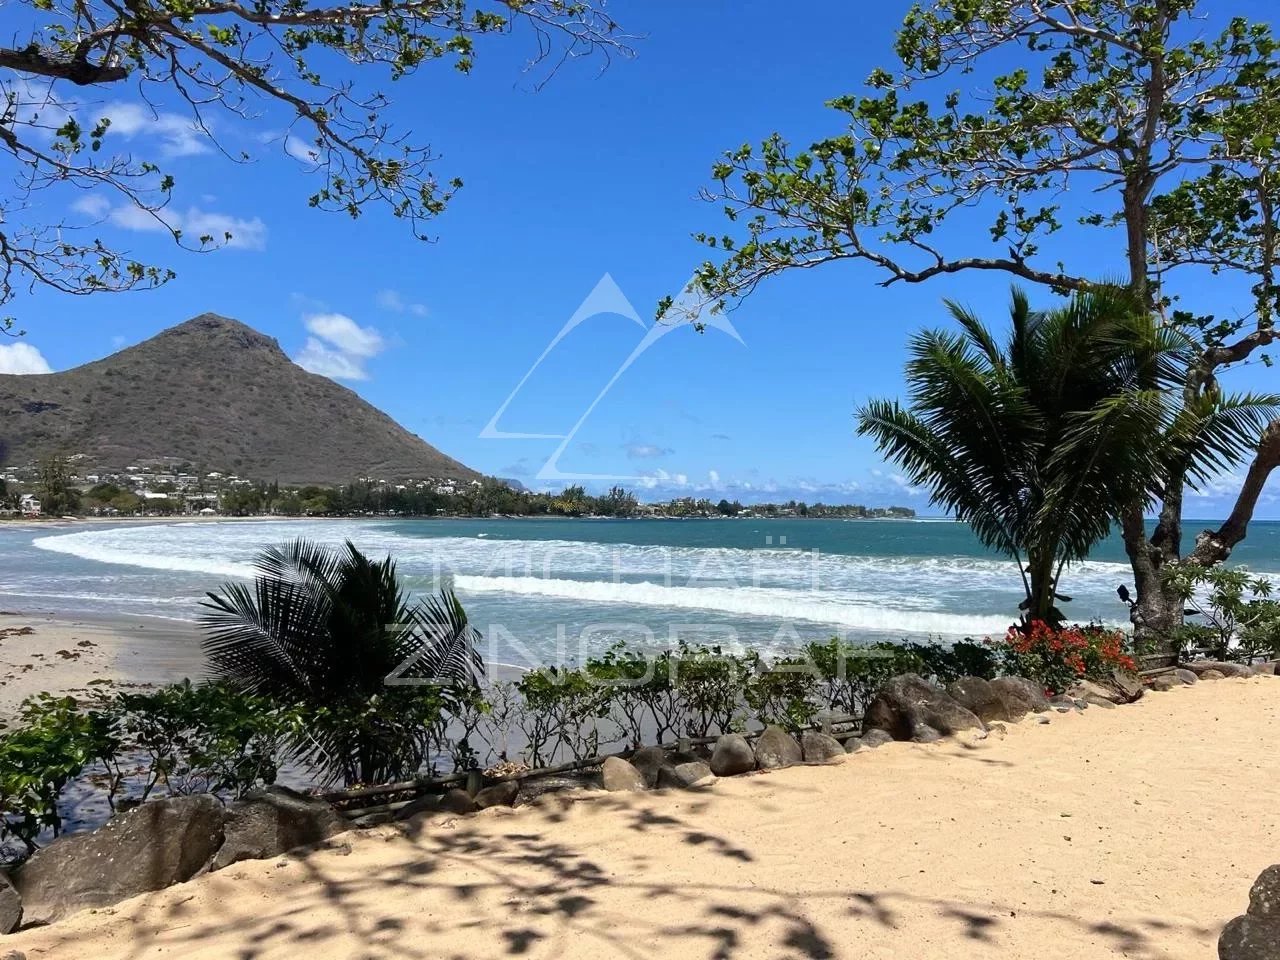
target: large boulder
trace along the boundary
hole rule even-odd
[[[1128,702],[1125,694],[1108,684],[1086,679],[1078,682],[1068,691],[1068,695],[1074,698],[1096,706],[1110,707]]]
[[[844,746],[837,740],[828,734],[813,730],[807,730],[802,733],[800,743],[804,762],[827,762],[839,758],[843,758],[846,754]]]
[[[626,760],[618,757],[607,757],[602,766],[602,779],[605,790],[616,792],[632,792],[643,791],[648,788],[644,775],[634,766]]]
[[[1011,720],[1018,720],[1029,712],[1042,713],[1051,709],[1048,699],[1042,687],[1030,679],[1018,676],[1003,676],[991,681],[991,687],[1002,700]]]
[[[787,732],[776,726],[768,726],[756,740],[754,750],[757,766],[762,770],[782,768],[803,762],[803,754],[799,743]]]
[[[661,769],[672,766],[671,762],[663,748],[655,746],[638,748],[629,759],[631,765],[641,773],[648,788],[653,788],[657,786]]]
[[[659,771],[658,788],[664,788],[687,789],[712,785],[716,779],[709,765],[703,761],[690,761],[663,768]]]
[[[0,934],[6,934],[16,929],[20,925],[23,915],[23,910],[21,898],[6,874],[0,872]]]
[[[935,739],[931,734],[950,735],[966,729],[985,729],[984,723],[975,714],[958,703],[943,689],[914,674],[906,674],[890,679],[866,708],[863,724],[864,730],[881,729],[890,734],[895,740],[925,742]]]
[[[875,749],[886,743],[893,742],[894,738],[889,732],[881,729],[871,729],[866,731],[855,741],[851,741],[859,744],[858,750],[863,747]]]
[[[1216,669],[1209,669],[1199,673],[1199,679],[1208,681],[1226,679],[1226,674]]]
[[[953,681],[947,688],[947,693],[962,706],[969,710],[984,722],[1013,720],[1017,718],[1011,715],[1006,701],[993,686],[991,682],[979,677],[967,676]]]
[[[508,807],[514,806],[520,790],[520,783],[516,780],[506,780],[484,787],[477,792],[473,798],[477,808],[482,810],[502,806]]]
[[[11,877],[22,898],[26,922],[49,923],[86,908],[107,906],[141,893],[160,889],[191,879],[207,865],[224,841],[224,809],[222,803],[208,794],[152,800],[113,818],[97,831],[65,836],[38,851]]]
[[[1194,671],[1180,667],[1173,672],[1173,676],[1178,680],[1185,685],[1192,685],[1198,682],[1199,677]]]
[[[1121,703],[1132,703],[1144,696],[1145,688],[1141,680],[1136,673],[1131,672],[1117,668],[1113,670],[1107,685],[1113,688],[1122,699]]]
[[[726,734],[719,737],[714,746],[709,765],[715,776],[731,776],[756,770],[756,760],[754,751],[746,739],[739,734]]]
[[[297,847],[320,842],[351,827],[345,819],[323,800],[301,794],[283,787],[275,786],[252,793],[227,807],[224,822],[224,840],[211,865],[211,869],[218,870],[243,860],[270,858]]]
[[[1161,675],[1154,678],[1151,683],[1151,689],[1156,692],[1166,692],[1175,688],[1183,685],[1179,680],[1169,675]]]
[[[1220,960],[1274,960],[1280,956],[1280,865],[1273,865],[1262,872],[1251,889],[1249,906],[1245,915],[1235,918],[1227,924],[1219,939],[1218,952]]]

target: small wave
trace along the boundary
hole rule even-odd
[[[915,634],[935,634],[951,636],[1003,634],[1012,621],[1011,617],[960,615],[934,611],[907,611],[863,605],[845,600],[764,588],[704,588],[676,587],[647,583],[621,583],[521,577],[480,577],[456,575],[454,585],[463,592],[517,594],[604,604],[634,605],[708,611],[772,619],[776,621],[796,620],[866,630]]]
[[[241,578],[253,578],[255,570],[251,565],[201,557],[152,554],[101,544],[97,531],[84,533],[36,538],[31,543],[37,548],[99,562],[158,570],[199,573]]]

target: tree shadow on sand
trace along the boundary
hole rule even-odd
[[[130,937],[129,959],[155,956],[158,950],[179,956],[207,948],[216,936],[238,960],[293,957],[417,960],[475,960],[497,956],[552,958],[574,956],[644,960],[673,955],[724,960],[753,956],[822,960],[863,955],[864,936],[882,944],[900,936],[901,956],[913,955],[910,924],[927,917],[931,940],[963,953],[968,945],[996,943],[1008,925],[1032,919],[1090,937],[1098,945],[1133,958],[1158,958],[1173,928],[1159,921],[1099,922],[1000,904],[921,898],[902,891],[849,888],[788,890],[770,886],[769,860],[786,855],[785,836],[768,850],[753,850],[706,827],[712,798],[682,795],[680,802],[596,794],[589,799],[550,796],[521,812],[496,811],[477,819],[436,817],[336,838],[319,850],[267,863],[243,863],[188,885],[123,905],[111,921],[114,936]],[[592,803],[591,815],[609,816],[609,829],[645,834],[645,842],[601,858],[589,840],[574,841],[571,819],[575,803]],[[697,883],[665,874],[677,845],[697,860]],[[84,950],[68,936],[60,945],[72,956]],[[1208,931],[1179,927],[1179,933],[1207,936]]]

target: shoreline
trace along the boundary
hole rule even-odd
[[[181,621],[122,615],[81,616],[0,611],[0,723],[14,718],[23,699],[39,693],[90,698],[123,690],[171,683],[187,677],[196,681],[205,675],[197,624]]]

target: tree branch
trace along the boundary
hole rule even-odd
[[[1230,517],[1215,531],[1206,530],[1197,535],[1196,546],[1186,563],[1208,567],[1227,560],[1234,546],[1245,539],[1248,525],[1263,489],[1273,470],[1280,465],[1280,420],[1274,420],[1266,427]]]
[[[56,79],[63,79],[82,86],[123,81],[130,73],[126,67],[113,64],[93,64],[82,58],[62,59],[51,57],[33,45],[23,49],[0,48],[0,68],[6,68]]]

